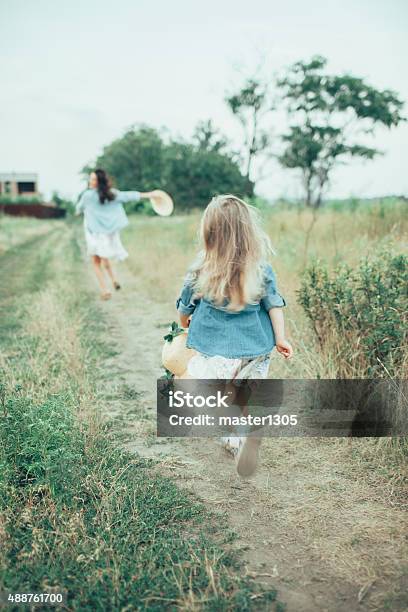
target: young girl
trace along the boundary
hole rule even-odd
[[[123,205],[124,203],[154,196],[155,192],[121,191],[112,188],[111,183],[105,171],[101,169],[97,169],[90,174],[89,181],[89,188],[82,195],[76,206],[76,214],[84,213],[84,228],[88,254],[91,258],[94,269],[101,292],[101,299],[106,300],[111,298],[111,293],[107,290],[103,269],[108,274],[114,289],[119,290],[120,286],[115,277],[109,259],[124,260],[128,255],[122,244],[120,237],[120,231],[129,223]]]
[[[188,363],[187,376],[191,378],[212,379],[258,379],[267,377],[271,354],[274,347],[286,360],[292,357],[293,349],[285,337],[282,307],[286,305],[284,298],[278,293],[274,272],[266,260],[271,250],[269,238],[260,226],[255,209],[233,195],[223,195],[213,198],[207,207],[202,218],[200,232],[203,249],[187,275],[177,305],[182,327],[189,327],[186,346],[197,351]],[[238,447],[237,464],[238,474],[248,476],[255,470],[260,439],[250,435],[246,438],[224,439],[231,446]]]

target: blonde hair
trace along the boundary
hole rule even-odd
[[[198,296],[207,298],[219,305],[227,305],[228,310],[241,310],[246,304],[256,302],[261,295],[263,283],[262,263],[273,250],[268,235],[262,230],[256,209],[234,195],[220,195],[213,198],[203,214],[200,227],[200,237],[203,249],[192,268],[194,293]]]

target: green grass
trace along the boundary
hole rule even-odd
[[[11,591],[42,591],[46,584],[68,591],[68,604],[72,609],[91,610],[120,609],[128,605],[137,609],[162,610],[164,604],[204,603],[206,609],[250,609],[251,583],[234,576],[230,571],[239,569],[236,558],[222,547],[215,518],[208,515],[202,507],[168,480],[154,473],[148,463],[111,447],[102,433],[89,440],[86,431],[79,428],[72,413],[69,396],[58,395],[39,405],[25,398],[19,390],[4,401],[2,420],[2,477],[0,491],[3,515],[7,524],[6,567],[2,573],[3,584]],[[275,598],[275,592],[266,595],[269,600]]]
[[[21,592],[65,592],[67,606],[74,610],[157,610],[170,609],[238,610],[261,609],[276,604],[275,589],[262,593],[249,578],[244,577],[238,554],[231,549],[231,532],[225,529],[225,518],[210,513],[195,499],[155,471],[155,464],[120,450],[107,422],[102,419],[96,387],[97,368],[110,351],[98,339],[98,332],[104,323],[81,282],[82,265],[72,228],[55,224],[40,245],[34,239],[2,256],[1,263],[9,272],[10,284],[0,294],[4,324],[0,397],[0,589]],[[131,390],[121,389],[127,397]]]
[[[258,587],[244,576],[237,555],[231,551],[227,519],[208,513],[199,502],[156,473],[154,464],[118,450],[121,425],[101,420],[103,398],[97,393],[96,378],[102,361],[112,356],[112,348],[101,343],[98,336],[104,323],[82,281],[83,267],[75,237],[77,224],[0,219],[0,264],[4,281],[0,287],[1,344],[0,459],[0,589],[23,591],[67,590],[69,607],[75,610],[164,609],[204,609],[208,610],[283,609],[274,590],[261,594]],[[316,256],[324,260],[332,271],[341,260],[354,267],[363,254],[385,249],[401,252],[406,241],[407,217],[404,211],[405,202],[350,203],[349,209],[334,205],[319,213],[313,224],[311,212],[277,207],[263,213],[266,226],[279,254],[274,261],[280,287],[288,302],[286,317],[288,331],[297,352],[291,365],[275,361],[274,377],[330,377],[331,368],[338,358],[334,344],[324,359],[296,296],[303,270]],[[134,216],[123,238],[130,252],[129,268],[137,275],[141,293],[163,304],[163,320],[174,318],[174,303],[187,267],[195,253],[199,215],[163,219]],[[122,386],[117,400],[138,402],[133,389]],[[394,452],[389,444],[384,449],[388,465],[398,473]],[[368,460],[378,453],[378,446],[366,444]],[[122,420],[135,417],[123,411]],[[304,239],[310,227],[309,242]]]

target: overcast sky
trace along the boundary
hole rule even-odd
[[[0,48],[1,52],[0,89],[0,171],[38,172],[41,190],[48,196],[53,189],[74,197],[83,186],[79,173],[81,167],[95,158],[102,148],[132,124],[142,122],[158,127],[165,126],[175,135],[190,137],[197,121],[210,118],[238,145],[240,132],[223,101],[225,94],[241,78],[236,69],[249,70],[256,65],[261,54],[266,55],[265,74],[272,74],[297,60],[320,54],[328,58],[330,71],[337,72],[347,71],[366,78],[374,87],[395,89],[404,100],[408,100],[408,0],[278,0],[139,0],[0,0]],[[407,163],[408,123],[392,131],[379,130],[374,144],[386,154],[371,163],[353,162],[337,171],[332,182],[330,195],[337,197],[394,194],[408,194],[408,172]],[[300,192],[296,174],[274,167],[257,191],[269,197],[295,196]],[[274,128],[277,133],[285,126],[280,118]]]

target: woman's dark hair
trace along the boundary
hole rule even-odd
[[[103,204],[106,200],[111,201],[115,198],[115,196],[111,189],[112,185],[111,186],[111,181],[105,171],[101,169],[95,169],[94,171],[96,175],[97,179],[97,189],[99,196],[100,203]]]

